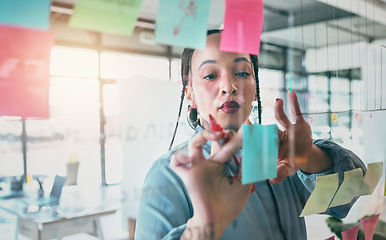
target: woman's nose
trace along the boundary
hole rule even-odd
[[[225,75],[222,75],[221,83],[221,87],[220,89],[222,94],[237,94],[238,90],[238,88],[236,84],[231,77],[230,78],[227,74],[223,74]]]

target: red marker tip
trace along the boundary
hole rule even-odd
[[[223,131],[223,128],[218,124],[217,123],[211,114],[210,116],[209,114],[210,121],[210,125],[212,126],[210,126],[212,131]]]

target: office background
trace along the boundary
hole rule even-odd
[[[180,87],[180,47],[162,45],[155,42],[154,32],[158,4],[158,0],[144,0],[133,35],[129,37],[85,30],[69,27],[68,23],[76,0],[52,0],[50,12],[50,29],[55,35],[55,44],[51,52],[49,101],[50,117],[44,120],[25,120],[26,137],[22,137],[23,125],[19,117],[0,117],[0,176],[41,175],[67,175],[67,164],[72,161],[79,162],[77,185],[98,187],[114,185],[122,190],[122,222],[135,217],[143,180],[147,170],[156,158],[166,152],[177,115]],[[276,97],[286,98],[286,91],[290,86],[297,91],[301,107],[313,130],[313,137],[330,139],[352,150],[363,159],[365,163],[385,161],[385,129],[384,125],[386,102],[386,2],[382,0],[321,1],[311,0],[272,0],[264,2],[264,22],[259,60],[264,124],[274,123],[273,108]],[[385,181],[383,177],[374,194],[360,199],[350,214],[349,219],[355,219],[384,210],[383,186]],[[225,1],[212,0],[208,28],[221,28],[223,23]],[[326,226],[323,216],[311,216],[308,222],[309,236],[313,236],[319,222]],[[176,144],[192,133],[182,117]],[[151,154],[136,146],[153,146],[157,145]],[[23,139],[27,145],[26,157],[22,151]],[[127,230],[126,222],[121,226]]]

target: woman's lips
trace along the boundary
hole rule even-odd
[[[237,111],[240,107],[240,105],[235,101],[227,101],[225,102],[221,105],[220,110],[226,113],[233,113]]]

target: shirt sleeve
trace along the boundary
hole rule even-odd
[[[162,159],[154,164],[148,173],[145,180],[140,203],[135,233],[135,239],[141,240],[164,239],[166,240],[179,239],[186,227],[186,222],[190,219],[193,214],[192,206],[184,185],[182,181],[170,168],[168,159]]]
[[[334,173],[342,173],[342,174],[339,174],[339,187],[343,182],[343,172],[351,170],[358,168],[362,168],[364,175],[366,171],[366,167],[359,157],[355,155],[352,151],[348,150],[333,142],[328,140],[315,140],[314,144],[325,151],[331,158],[333,162],[333,168],[320,173],[308,174],[300,170],[296,173],[298,177],[310,194],[314,190],[316,182],[317,177],[326,175]],[[340,206],[330,208],[325,212],[332,216],[340,218],[344,218],[348,213],[354,203],[357,199],[357,196],[353,201],[347,204]]]

